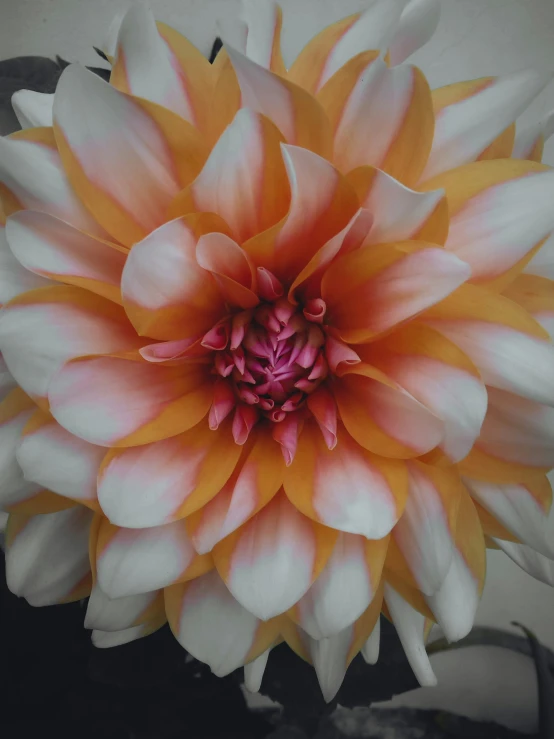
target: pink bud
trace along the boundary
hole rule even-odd
[[[222,351],[227,345],[229,338],[229,329],[230,331],[229,319],[224,319],[217,324],[205,334],[201,342],[203,346],[216,351]]]
[[[287,466],[290,466],[294,458],[297,447],[299,433],[301,426],[301,419],[299,413],[292,413],[287,415],[282,422],[275,425],[272,432],[273,439],[281,445],[282,452]]]
[[[209,412],[209,429],[216,430],[222,422],[229,414],[236,405],[236,399],[232,388],[228,382],[221,380],[217,380],[214,386],[214,395],[212,405]]]
[[[308,321],[321,324],[323,320],[326,310],[326,304],[324,300],[320,298],[315,298],[307,301],[303,310],[303,314]]]
[[[238,405],[235,411],[232,426],[232,432],[234,440],[238,445],[242,445],[246,442],[251,431],[258,419],[258,412],[255,406],[249,405]]]
[[[325,344],[325,353],[329,367],[333,373],[337,373],[339,366],[343,364],[352,366],[361,362],[361,360],[357,353],[349,346],[341,341],[333,337],[328,335]]]

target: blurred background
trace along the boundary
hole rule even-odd
[[[430,43],[409,60],[421,67],[433,88],[460,80],[516,71],[528,67],[554,71],[554,0],[443,0],[443,11],[438,31]],[[447,709],[478,719],[495,721],[517,730],[532,733],[537,727],[537,698],[534,665],[526,656],[495,648],[474,647],[435,655],[433,662],[439,686],[411,691],[386,704]],[[0,0],[0,61],[24,55],[59,56],[68,61],[98,66],[102,62],[91,47],[102,45],[111,19],[127,5],[119,0]],[[476,623],[510,629],[512,620],[519,621],[534,631],[544,644],[554,649],[554,590],[526,575],[502,553],[494,551],[489,553],[487,583]],[[156,17],[181,31],[208,56],[218,31],[217,21],[224,23],[237,16],[238,0],[149,0]],[[279,0],[285,12],[283,35],[285,63],[290,64],[305,41],[324,26],[367,5],[367,0]],[[551,83],[520,120],[524,124],[537,121],[554,108],[554,83]],[[545,148],[544,162],[554,165],[554,136]],[[5,133],[13,122],[5,111],[2,123]],[[551,529],[554,538],[554,516]]]

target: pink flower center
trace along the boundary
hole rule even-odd
[[[244,311],[218,325],[204,339],[203,344],[216,349],[215,360],[215,369],[218,374],[230,380],[238,401],[257,408],[261,413],[274,422],[284,421],[287,414],[298,409],[329,373],[323,350],[326,335],[318,324],[322,311],[317,305],[302,309],[292,305],[287,299],[282,298],[274,303],[263,303],[253,311]]]

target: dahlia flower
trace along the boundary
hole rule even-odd
[[[271,647],[283,641],[314,666],[326,700],[336,695],[350,661],[360,650],[370,663],[378,660],[380,612],[394,623],[410,664],[422,685],[436,681],[423,646],[430,626],[437,622],[451,641],[470,631],[484,583],[486,546],[499,548],[532,575],[554,585],[554,548],[544,531],[552,493],[547,474],[554,465],[554,172],[539,160],[552,120],[516,133],[514,122],[550,79],[533,71],[457,83],[432,91],[421,71],[403,61],[432,34],[438,18],[436,0],[376,0],[366,11],[331,25],[310,41],[287,71],[280,51],[281,9],[270,3],[245,3],[248,32],[243,50],[226,46],[212,65],[178,32],[155,20],[143,6],[133,6],[121,22],[109,84],[77,64],[66,68],[52,97],[24,91],[13,100],[25,129],[0,140],[0,189],[3,207],[0,347],[3,357],[1,421],[1,504],[10,514],[6,537],[8,585],[34,607],[89,598],[84,623],[97,647],[111,647],[146,635],[166,624],[187,651],[222,676],[243,665],[248,688],[258,688]]]

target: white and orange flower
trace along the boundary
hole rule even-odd
[[[34,126],[0,140],[0,190],[6,222],[1,235],[1,383],[6,396],[0,408],[0,501],[10,515],[6,538],[8,583],[13,592],[37,606],[90,597],[85,622],[97,647],[117,645],[148,634],[168,621],[177,641],[221,676],[244,664],[248,687],[259,686],[270,648],[284,640],[315,667],[326,700],[333,698],[353,657],[361,650],[370,662],[378,658],[380,611],[393,620],[414,671],[423,685],[435,682],[423,645],[428,626],[436,621],[452,641],[469,632],[485,579],[485,546],[499,547],[531,574],[554,584],[553,548],[543,527],[553,494],[546,474],[554,465],[554,171],[540,163],[543,141],[553,121],[515,136],[514,122],[550,79],[533,71],[460,83],[432,91],[420,70],[403,62],[435,30],[437,0],[376,0],[367,11],[334,24],[310,41],[287,71],[280,52],[281,9],[271,3],[246,5],[249,31],[243,52],[227,47],[211,66],[189,41],[136,5],[121,22],[110,85],[76,64],[64,70],[53,100],[25,91],[15,101],[22,122]]]

